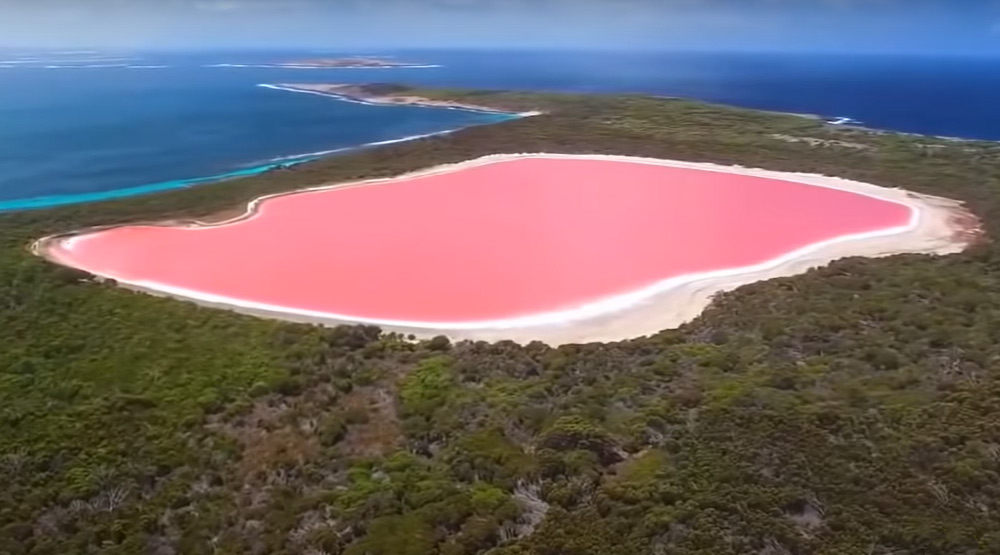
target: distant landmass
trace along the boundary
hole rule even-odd
[[[316,58],[296,60],[281,63],[280,65],[291,67],[341,68],[404,68],[427,67],[436,67],[430,64],[402,62],[373,57],[345,57],[343,58]]]

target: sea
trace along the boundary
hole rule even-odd
[[[35,51],[0,49],[0,212],[95,201],[194,186],[226,178],[250,175],[339,153],[509,119],[510,115],[433,108],[372,106],[260,86],[281,83],[336,83],[397,82],[424,86],[603,93],[628,92],[692,98],[753,108],[813,114],[881,129],[971,139],[1000,140],[1000,58],[980,57],[751,53],[446,50],[345,52],[323,51],[119,52],[95,51]],[[416,67],[377,69],[286,67],[291,61],[364,55],[411,63]]]

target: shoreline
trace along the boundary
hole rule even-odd
[[[493,125],[504,121],[493,121],[392,139],[388,139],[326,150],[275,157],[261,164],[246,168],[240,168],[219,174],[169,180],[143,184],[105,191],[42,196],[5,200],[0,200],[0,213],[47,209],[55,207],[122,199],[150,194],[179,190],[195,186],[212,184],[240,178],[256,176],[313,162],[335,155],[382,146],[446,135],[481,125]],[[493,115],[509,115],[511,120],[540,115],[540,112],[517,113],[488,108],[456,107],[423,103],[423,107],[443,109],[458,109]],[[335,95],[281,87],[276,85],[260,84],[259,87],[292,92],[315,94],[350,102],[358,102],[374,106],[391,106],[404,104],[392,103],[364,102]]]
[[[907,253],[948,254],[962,251],[979,236],[978,220],[957,201],[816,174],[779,172],[744,167],[625,156],[546,154],[494,154],[454,164],[433,167],[389,178],[330,184],[258,197],[248,203],[243,213],[228,219],[212,223],[195,220],[160,222],[153,224],[180,227],[209,227],[230,225],[255,217],[262,204],[276,197],[321,191],[389,184],[406,179],[451,172],[482,165],[532,157],[613,160],[763,177],[846,191],[906,206],[911,210],[911,220],[906,226],[838,237],[813,244],[754,265],[670,277],[640,289],[584,301],[575,308],[490,321],[468,322],[422,322],[375,319],[274,306],[150,282],[118,282],[123,288],[175,298],[255,316],[326,325],[366,323],[380,326],[384,330],[425,337],[444,334],[455,340],[511,340],[522,343],[538,340],[554,345],[595,341],[616,341],[647,335],[683,324],[699,315],[710,303],[714,294],[758,281],[799,274],[842,258],[856,256],[881,257]],[[51,262],[62,264],[56,251],[62,245],[89,233],[122,225],[77,230],[41,238],[31,245],[31,252]]]
[[[485,106],[445,100],[437,100],[419,96],[406,94],[378,94],[366,92],[364,85],[344,84],[311,84],[279,83],[277,84],[259,84],[260,87],[306,94],[313,94],[332,98],[343,101],[375,106],[413,106],[431,108],[459,110],[480,113],[503,115],[509,115],[515,117],[530,117],[543,114],[538,111],[516,112]]]
[[[212,184],[245,177],[250,177],[309,163],[334,155],[374,147],[449,134],[480,125],[493,125],[500,121],[478,124],[394,139],[390,139],[313,152],[274,157],[262,165],[236,169],[219,174],[176,179],[130,186],[106,191],[41,196],[0,200],[0,214],[122,199],[189,188],[193,186]],[[513,119],[545,115],[542,111],[515,112],[484,106],[412,96],[368,96],[325,91],[330,87],[360,87],[364,85],[342,84],[276,84],[260,83],[258,87],[282,91],[323,96],[337,100],[374,106],[413,106],[429,108],[460,110],[493,115],[508,115]],[[774,115],[792,116],[821,122],[825,127],[856,131],[872,135],[896,135],[946,141],[956,143],[1000,143],[999,140],[934,135],[846,124],[835,125],[828,122],[826,117],[814,114],[755,108],[731,104],[717,104],[722,106]],[[674,99],[712,104],[712,102],[692,97],[661,95],[648,95],[652,98],[667,100]]]

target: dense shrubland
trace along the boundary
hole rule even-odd
[[[212,215],[260,194],[326,182],[386,175],[494,152],[601,152],[677,158],[826,173],[966,200],[993,233],[1000,218],[1000,146],[824,127],[819,121],[667,99],[476,92],[419,91],[521,110],[542,107],[546,115],[326,160],[253,178],[115,202],[1,216],[0,230],[0,553],[244,553],[444,554],[823,553],[998,553],[1000,543],[1000,251],[984,240],[963,255],[845,260],[801,276],[758,283],[723,295],[693,324],[632,341],[551,348],[542,344],[415,342],[368,327],[323,328],[262,320],[121,290],[35,259],[25,247],[37,237],[89,225]]]

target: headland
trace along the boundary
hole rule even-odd
[[[307,84],[284,83],[273,85],[261,85],[283,90],[328,96],[347,101],[376,105],[395,106],[418,106],[443,109],[455,109],[487,113],[505,114],[511,112],[500,108],[460,101],[429,98],[412,93],[413,89],[402,85],[377,83],[373,84]],[[540,115],[539,111],[527,111],[515,114],[521,116]]]

